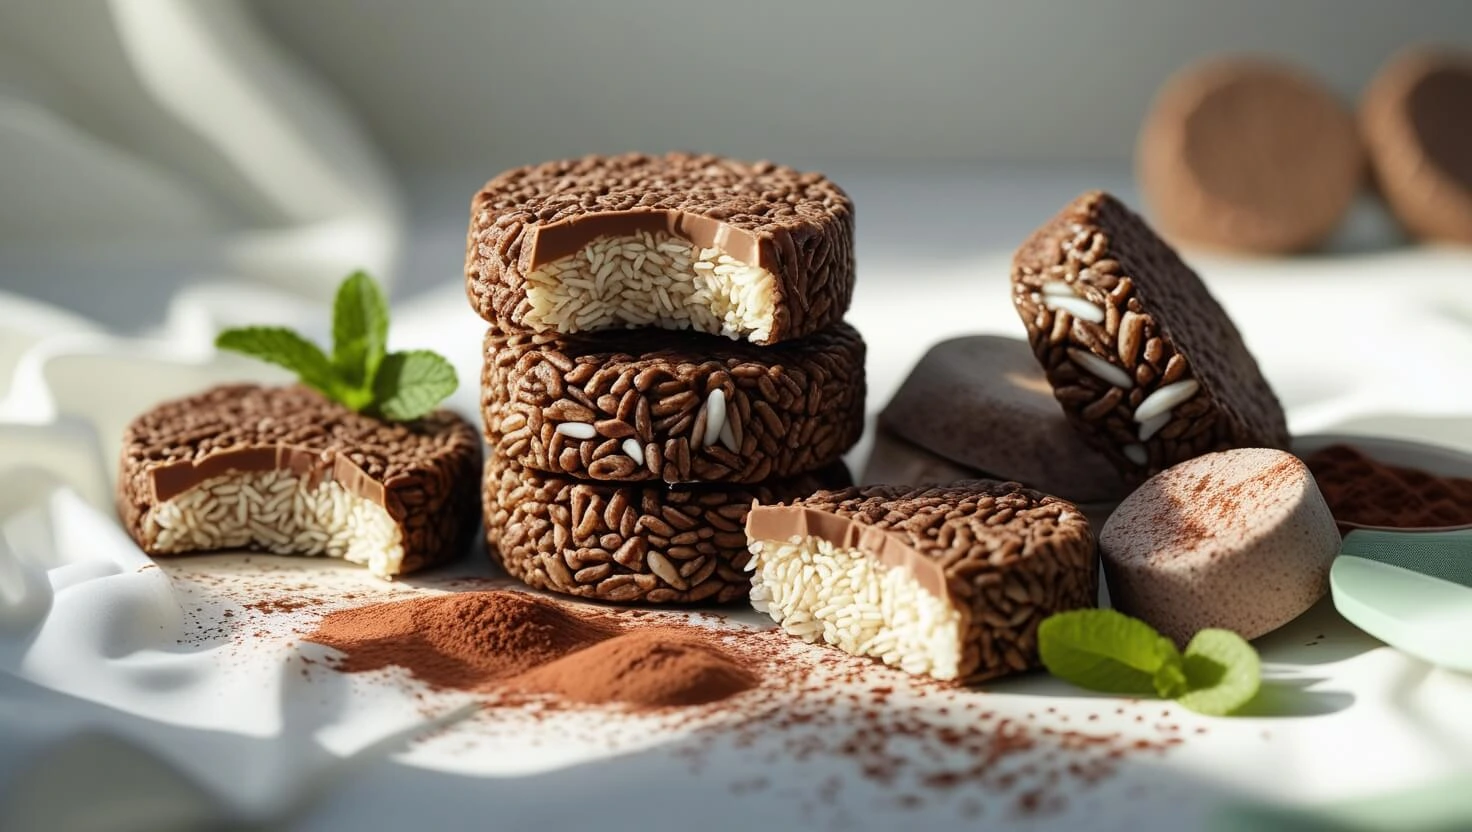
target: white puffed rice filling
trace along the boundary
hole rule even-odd
[[[152,551],[163,554],[256,547],[278,554],[334,557],[365,566],[376,576],[389,577],[400,573],[404,555],[400,530],[383,507],[354,494],[335,481],[326,478],[313,487],[307,478],[297,476],[287,469],[256,472],[236,472],[209,479],[151,508],[143,520],[143,533]]]
[[[909,673],[947,680],[956,678],[961,657],[961,614],[950,604],[926,591],[907,569],[889,567],[858,549],[841,547],[821,538],[796,536],[787,541],[752,541],[747,568],[753,572],[750,598],[754,609],[770,616],[786,632],[809,643],[820,640],[854,655],[873,657]]]
[[[599,237],[576,253],[541,265],[526,275],[526,294],[531,308],[525,319],[531,327],[568,333],[601,329],[651,326],[668,329],[688,329],[758,342],[770,337],[774,316],[775,276],[760,267],[742,262],[715,248],[698,248],[688,241],[665,232],[642,231],[632,235]]]

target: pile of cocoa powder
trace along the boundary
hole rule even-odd
[[[345,654],[336,669],[355,673],[399,665],[431,686],[464,690],[547,694],[567,701],[590,704],[622,704],[636,709],[697,705],[728,698],[756,686],[758,678],[717,647],[681,631],[657,627],[629,631],[612,620],[585,613],[530,594],[508,591],[455,593],[331,612],[306,639],[336,648]]]
[[[352,673],[397,665],[431,686],[476,692],[487,719],[460,725],[461,743],[478,730],[499,738],[516,723],[547,737],[566,730],[594,732],[568,735],[576,743],[602,744],[625,718],[638,736],[665,729],[676,742],[669,749],[695,774],[705,768],[719,749],[734,749],[761,766],[840,760],[873,796],[906,810],[945,800],[964,817],[1050,813],[1088,802],[1090,786],[1115,775],[1128,757],[1161,757],[1202,727],[1182,726],[1159,703],[1100,701],[1112,710],[1071,716],[1049,706],[1012,714],[993,710],[975,690],[912,676],[868,660],[792,638],[779,630],[702,625],[676,613],[574,606],[523,592],[498,590],[452,593],[332,612],[306,638],[341,650],[335,669]],[[850,779],[834,774],[814,789],[804,811],[841,812]],[[591,729],[559,721],[562,711],[619,705]],[[760,775],[732,777],[729,789],[741,795],[784,787]]]
[[[1385,464],[1348,445],[1332,445],[1305,457],[1304,461],[1311,471],[1335,519],[1341,523],[1402,528],[1427,527],[1472,524],[1472,480],[1439,476],[1415,469]]]

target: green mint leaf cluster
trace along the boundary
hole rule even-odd
[[[336,295],[333,312],[333,344],[330,358],[320,347],[290,329],[279,327],[245,327],[226,330],[217,335],[216,346],[275,364],[296,373],[302,383],[355,411],[395,421],[412,421],[429,413],[459,385],[453,366],[439,354],[426,350],[387,353],[389,318],[387,301],[377,284],[362,271],[345,278]]]
[[[1260,660],[1254,649],[1236,633],[1220,629],[1205,629],[1196,634],[1183,652],[1144,622],[1109,609],[1087,609],[1055,614],[1041,622],[1038,632],[1039,648],[1043,665],[1054,675],[1083,688],[1114,694],[1174,699],[1187,708],[1209,715],[1227,715],[1243,707],[1257,694],[1260,684]]]

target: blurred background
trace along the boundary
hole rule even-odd
[[[1106,187],[1134,200],[1131,150],[1154,93],[1174,70],[1215,52],[1248,52],[1283,57],[1316,74],[1350,106],[1386,58],[1408,45],[1429,42],[1472,48],[1472,4],[1462,0],[1236,0],[1230,3],[1129,0],[1041,3],[935,0],[888,4],[817,0],[694,3],[669,0],[403,3],[390,0],[7,0],[0,16],[0,289],[57,304],[126,331],[154,326],[179,288],[214,279],[254,279],[320,299],[354,265],[372,267],[402,298],[459,280],[468,200],[479,184],[504,167],[582,153],[692,149],[822,168],[848,189],[858,202],[860,268],[882,273],[1005,252],[1070,197],[1087,187]],[[1338,249],[1396,244],[1389,225],[1368,199],[1334,244]]]

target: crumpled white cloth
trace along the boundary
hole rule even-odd
[[[499,828],[782,828],[833,823],[802,808],[825,776],[854,776],[840,761],[779,765],[773,774],[789,787],[750,797],[731,793],[721,775],[754,765],[734,751],[713,757],[703,775],[691,774],[663,737],[645,732],[613,751],[534,727],[478,725],[461,694],[414,698],[403,685],[302,667],[315,650],[279,627],[261,638],[192,639],[201,622],[225,626],[238,597],[210,597],[205,577],[254,569],[227,555],[155,565],[120,531],[110,508],[115,461],[122,425],[156,401],[232,378],[281,378],[270,370],[212,352],[209,339],[221,324],[274,319],[325,337],[326,308],[306,308],[266,290],[216,285],[179,297],[164,329],[145,338],[119,340],[63,313],[0,294],[0,385],[9,382],[0,415],[0,830],[211,828],[223,820],[314,829],[473,824]],[[1273,686],[1275,715],[1209,720],[1162,705],[1169,718],[1206,728],[1160,764],[1132,764],[1119,782],[1099,786],[1094,804],[1026,821],[1035,828],[1192,829],[1225,801],[1253,798],[1305,802],[1359,795],[1444,777],[1472,764],[1472,680],[1410,660],[1353,629],[1327,603],[1259,643]],[[1413,438],[1430,424],[1443,441],[1472,447],[1468,395],[1458,384],[1472,355],[1465,255],[1432,251],[1383,260],[1303,261],[1293,280],[1227,264],[1214,268],[1214,284],[1304,431],[1383,423]],[[993,303],[935,303],[940,296],[1005,297],[997,261],[918,278],[870,270],[851,316],[870,343],[870,411],[878,410],[930,340],[966,332],[1019,333],[1009,307]],[[394,346],[434,347],[452,358],[463,383],[450,405],[475,414],[482,327],[453,284],[395,310]],[[1097,700],[1041,675],[993,685],[987,706],[1019,715],[1052,707],[1061,715],[1099,712]],[[944,807],[914,810],[874,804],[859,779],[843,794],[846,829],[945,821]],[[341,565],[299,560],[290,574],[305,587],[390,592]],[[455,575],[490,576],[476,558],[423,585],[443,589]],[[445,722],[433,742],[415,740]]]

